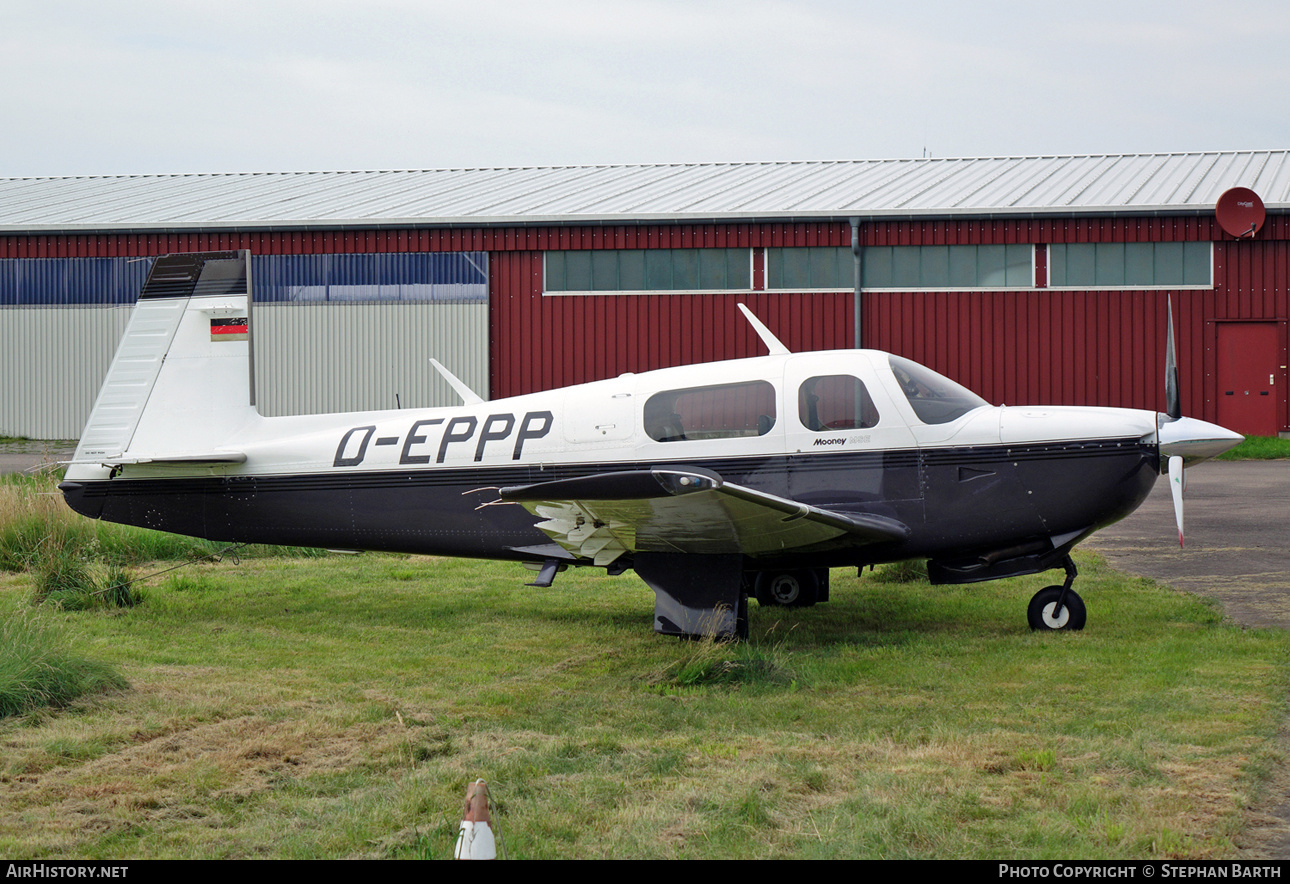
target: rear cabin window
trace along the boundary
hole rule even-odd
[[[762,436],[770,432],[776,421],[776,393],[773,385],[765,381],[750,382],[663,391],[650,397],[644,405],[644,426],[650,438],[662,442]]]
[[[799,388],[799,415],[801,422],[807,429],[817,432],[871,428],[879,423],[879,414],[861,379],[846,375],[834,376],[818,376],[807,379]]]

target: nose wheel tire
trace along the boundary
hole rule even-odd
[[[1074,590],[1067,590],[1061,609],[1057,607],[1058,601],[1062,594],[1063,586],[1056,585],[1045,588],[1036,593],[1030,601],[1027,614],[1031,630],[1082,630],[1086,622],[1086,610],[1084,602]]]

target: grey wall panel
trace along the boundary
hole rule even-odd
[[[403,408],[458,404],[461,400],[428,362],[434,357],[483,397],[488,397],[488,304],[402,303],[297,303],[293,304],[255,304],[251,318],[258,408],[266,416],[339,412],[396,407],[396,393]]]
[[[405,408],[457,404],[461,400],[427,361],[432,355],[483,397],[488,397],[488,304],[400,303],[256,304],[251,313],[258,409],[267,416],[395,408],[395,393]],[[118,307],[12,307],[0,309],[0,434],[38,439],[75,439],[81,433],[133,307]]]
[[[71,307],[13,307],[0,309],[0,435],[23,436],[36,439],[74,439],[79,437],[133,307]]]

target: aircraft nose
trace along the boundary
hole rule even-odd
[[[1244,436],[1212,423],[1186,417],[1170,420],[1166,414],[1158,414],[1158,433],[1161,458],[1180,456],[1189,464],[1212,458],[1233,448],[1244,440]]]

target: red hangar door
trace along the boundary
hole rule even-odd
[[[1279,417],[1284,406],[1286,373],[1282,361],[1279,322],[1218,322],[1217,327],[1217,423],[1245,435],[1275,436],[1281,428]]]

